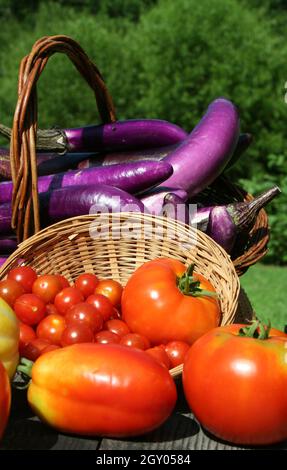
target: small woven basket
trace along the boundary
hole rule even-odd
[[[87,215],[66,220],[53,225],[41,231],[20,244],[18,248],[8,259],[0,271],[0,280],[4,278],[10,269],[19,265],[24,264],[32,267],[40,274],[51,274],[62,273],[71,283],[80,273],[89,272],[96,274],[100,279],[111,278],[120,281],[124,286],[131,274],[146,261],[161,257],[169,257],[178,259],[186,265],[194,263],[196,271],[204,275],[213,285],[218,295],[222,314],[221,325],[233,323],[237,308],[240,285],[234,266],[226,252],[209,237],[198,230],[167,218],[137,213],[116,213],[110,214]],[[181,374],[182,365],[171,370],[171,375],[175,377]]]

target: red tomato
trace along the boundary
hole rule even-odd
[[[7,280],[0,281],[0,297],[5,301],[13,308],[15,302],[18,297],[25,293],[25,291],[21,284],[20,284],[16,281],[12,279],[5,279]]]
[[[63,332],[61,339],[61,344],[63,347],[79,343],[86,343],[93,342],[94,337],[92,329],[84,323],[73,323],[68,325]]]
[[[4,367],[0,361],[0,441],[2,437],[7,424],[10,412],[11,400],[11,393],[10,382],[6,371]]]
[[[95,335],[95,342],[102,344],[112,344],[119,343],[121,338],[120,337],[120,336],[108,330],[102,330]]]
[[[104,321],[106,321],[113,317],[114,313],[115,314],[113,306],[109,300],[104,296],[100,294],[96,294],[89,296],[86,300],[87,303],[93,305],[101,315],[102,316]]]
[[[103,326],[103,319],[101,315],[93,305],[84,302],[76,305],[70,308],[66,314],[65,319],[68,325],[72,323],[77,323],[84,324],[91,328],[94,333],[100,331]]]
[[[80,290],[73,287],[67,287],[69,288],[65,288],[58,293],[55,298],[54,304],[60,314],[65,315],[69,309],[75,305],[84,301],[84,298]]]
[[[46,307],[46,315],[49,315],[54,314],[59,315],[59,313],[57,309],[54,304],[47,304]]]
[[[190,407],[201,424],[210,432],[222,439],[240,444],[263,445],[274,443],[287,439],[287,383],[286,336],[271,336],[265,340],[254,337],[240,337],[240,330],[247,325],[232,325],[214,329],[197,340],[190,349],[184,362],[183,375],[183,383],[185,395]]]
[[[38,338],[48,341],[53,344],[60,345],[61,341],[62,334],[66,327],[66,323],[65,319],[62,315],[52,314],[45,317],[38,325],[36,331]]]
[[[38,277],[34,283],[32,288],[32,292],[42,299],[46,303],[53,303],[55,296],[62,290],[62,285],[60,280],[57,275],[43,275]]]
[[[19,352],[20,356],[23,356],[23,352],[25,347],[28,343],[34,339],[36,339],[36,334],[32,327],[24,323],[20,322],[19,326],[20,330],[19,341]]]
[[[53,344],[51,344],[47,345],[41,352],[41,356],[42,355],[55,350],[58,349],[62,348],[61,347],[57,345]]]
[[[164,346],[155,346],[155,347],[147,349],[144,351],[156,360],[164,367],[168,369],[172,368],[171,367],[171,364],[168,356],[165,350]]]
[[[120,336],[121,337],[129,333],[130,333],[130,329],[128,327],[126,323],[119,319],[113,319],[109,320],[105,323],[104,328]]]
[[[79,289],[82,293],[84,297],[85,298],[86,298],[94,293],[95,289],[99,282],[99,281],[96,275],[89,273],[85,273],[78,276],[78,277],[75,282],[75,287]]]
[[[32,340],[24,346],[22,353],[22,357],[24,357],[32,361],[36,361],[36,360],[42,353],[45,348],[51,344],[46,340],[40,339],[41,338],[37,338]]]
[[[56,275],[59,280],[60,280],[62,289],[67,288],[65,287],[70,287],[70,284],[66,277],[62,276],[64,275]]]
[[[147,337],[144,336],[140,334],[134,333],[129,333],[121,337],[120,344],[123,345],[143,350],[149,349],[150,347],[150,343]]]
[[[20,284],[21,284],[27,294],[32,292],[32,287],[34,282],[37,278],[37,274],[36,273],[31,267],[27,266],[19,266],[21,267],[14,268],[9,272],[7,277],[8,279],[12,279],[16,281]]]
[[[199,337],[220,323],[220,308],[217,299],[206,295],[202,290],[207,291],[212,295],[216,294],[213,287],[202,275],[192,272],[192,265],[188,270],[180,261],[164,258],[145,263],[132,274],[123,292],[122,303],[122,316],[132,331],[147,336],[153,345],[164,344],[170,341],[177,340],[184,341],[191,344]]]
[[[135,350],[117,345],[104,345],[89,343],[73,345],[41,356],[34,365],[32,371],[32,380],[28,390],[28,402],[37,415],[46,422],[62,432],[86,435],[120,437],[144,434],[160,426],[172,412],[177,398],[176,386],[168,371],[142,351]]]
[[[189,350],[190,346],[189,344],[182,341],[171,341],[165,345],[165,350],[169,358],[171,365],[172,368],[177,366],[183,363],[187,353]]]
[[[111,317],[111,319],[121,319],[121,314],[119,310],[118,309],[114,307],[113,309],[113,313]]]
[[[45,315],[46,310],[46,306],[44,302],[37,295],[33,294],[24,294],[16,299],[14,306],[14,310],[19,320],[28,325],[35,325],[39,323]]]
[[[114,280],[110,279],[105,279],[107,280],[101,280],[98,284],[95,290],[95,294],[101,294],[108,298],[113,305],[113,306],[117,307],[121,304],[121,300],[123,289],[122,285],[118,282]]]

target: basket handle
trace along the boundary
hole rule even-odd
[[[10,144],[10,156],[13,185],[12,206],[12,229],[16,229],[18,241],[19,243],[40,230],[39,199],[37,185],[38,180],[37,173],[36,145],[37,125],[37,93],[36,84],[47,63],[50,56],[57,52],[66,54],[94,92],[100,117],[104,123],[114,122],[116,118],[114,104],[99,70],[76,41],[67,36],[61,35],[43,37],[36,41],[31,50],[30,54],[24,57],[20,64],[18,82],[18,99],[14,115]]]

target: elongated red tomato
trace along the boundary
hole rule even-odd
[[[6,371],[4,367],[0,361],[0,441],[3,434],[7,423],[10,411],[11,399],[11,392],[9,379]]]
[[[276,331],[270,331],[269,336],[261,333],[261,339],[253,326],[247,328],[245,336],[241,336],[246,325],[231,325],[214,329],[197,340],[188,352],[183,369],[183,385],[186,398],[193,412],[202,425],[212,433],[222,439],[241,444],[269,444],[287,439],[287,336],[282,332],[282,336],[276,336]]]
[[[220,319],[220,309],[218,301],[214,296],[215,292],[210,282],[201,275],[193,272],[192,267],[187,270],[183,264],[176,260],[163,258],[147,262],[135,271],[129,280],[124,290],[122,298],[122,317],[132,331],[146,336],[153,345],[162,344],[175,340],[179,340],[191,344],[199,337],[211,329],[219,325]]]
[[[47,423],[64,432],[88,435],[121,437],[138,435],[148,432],[162,424],[171,413],[176,402],[177,394],[175,384],[168,371],[150,357],[145,352],[113,344],[104,345],[92,343],[83,343],[70,346],[42,355],[35,363],[32,369],[32,380],[28,390],[28,400],[35,413]]]

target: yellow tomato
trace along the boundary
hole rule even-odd
[[[19,323],[17,318],[14,312],[10,306],[0,297],[0,360],[3,364],[11,380],[16,370],[19,358],[18,348],[19,340]]]

